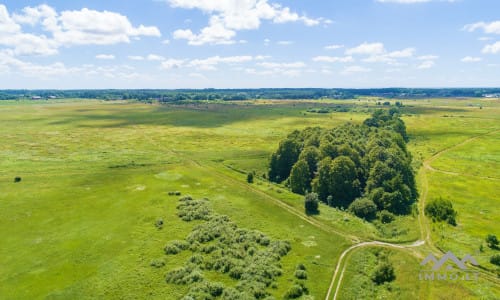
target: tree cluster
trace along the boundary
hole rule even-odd
[[[280,142],[278,149],[271,155],[268,176],[271,181],[279,183],[286,181],[294,193],[305,194],[312,191],[318,194],[319,200],[331,206],[347,209],[354,204],[351,211],[360,216],[368,219],[374,217],[377,211],[385,210],[395,214],[408,214],[411,210],[411,206],[418,198],[414,175],[411,165],[411,156],[406,147],[408,138],[404,122],[400,118],[396,109],[377,111],[361,125],[347,124],[331,129],[315,127],[293,132]]]
[[[457,225],[456,221],[456,217],[457,213],[454,209],[451,201],[443,198],[438,198],[427,203],[425,207],[425,211],[426,215],[430,217],[434,222],[444,221],[451,225],[455,226]]]

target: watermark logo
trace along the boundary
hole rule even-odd
[[[465,255],[461,260],[450,251],[438,260],[433,254],[429,254],[419,265],[424,266],[433,263],[432,267],[430,271],[421,271],[419,274],[419,279],[423,281],[446,280],[456,281],[459,280],[469,281],[478,279],[478,272],[473,270],[469,270],[466,264],[468,263],[474,266],[478,266],[477,261],[469,254]]]

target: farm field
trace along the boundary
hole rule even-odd
[[[307,269],[308,279],[303,281],[309,292],[302,299],[323,299],[337,295],[338,299],[386,298],[412,299],[416,297],[431,299],[500,299],[500,281],[496,273],[497,267],[489,262],[490,256],[500,251],[486,247],[485,237],[490,234],[500,235],[497,223],[500,216],[500,104],[499,100],[453,99],[403,100],[402,116],[410,136],[408,147],[413,156],[420,196],[418,208],[409,216],[399,217],[392,223],[378,227],[344,211],[321,205],[319,215],[306,216],[302,196],[291,193],[285,186],[269,183],[263,176],[267,171],[269,157],[282,139],[292,131],[310,126],[333,127],[349,122],[362,123],[376,107],[377,98],[366,98],[351,100],[289,101],[190,102],[164,105],[139,103],[134,101],[60,100],[38,102],[30,101],[0,101],[0,231],[3,237],[0,252],[0,299],[98,299],[181,299],[190,287],[164,282],[167,271],[180,267],[191,254],[189,250],[175,256],[165,255],[164,248],[170,240],[184,240],[201,221],[184,222],[177,215],[178,198],[189,195],[196,199],[207,198],[214,212],[225,215],[240,228],[260,231],[273,240],[287,240],[292,248],[280,261],[282,272],[268,293],[280,300],[296,282],[294,272],[300,263]],[[478,282],[420,282],[418,276],[422,259],[432,252],[443,253],[451,251],[460,257],[470,254],[476,257],[481,267]],[[424,203],[440,197],[449,199],[457,211],[457,226],[431,222],[422,214]],[[386,249],[388,258],[395,267],[396,279],[392,284],[373,285],[367,270],[376,263],[374,252]],[[402,248],[369,245],[349,251],[341,262],[341,255],[354,243],[383,241]],[[235,286],[237,281],[211,270],[206,276],[229,287]],[[331,279],[338,264],[345,269],[343,277]],[[246,180],[248,172],[255,172],[255,182],[249,185]],[[311,109],[332,108],[329,113],[314,113]],[[152,262],[161,262],[159,266],[151,266]],[[15,183],[17,175],[22,181]]]

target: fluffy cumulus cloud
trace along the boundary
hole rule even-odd
[[[174,39],[186,39],[190,45],[219,44],[232,44],[237,42],[233,39],[239,30],[254,30],[259,28],[263,20],[267,20],[276,23],[301,22],[307,26],[315,26],[322,23],[329,24],[328,20],[321,18],[314,19],[294,12],[289,8],[275,3],[269,3],[268,0],[220,0],[216,1],[196,0],[166,0],[172,7],[188,9],[198,9],[209,15],[209,22],[207,26],[201,29],[200,33],[195,33],[190,29],[179,29],[173,32]]]
[[[489,23],[487,22],[479,22],[471,24],[465,25],[463,29],[467,31],[472,32],[478,30],[482,30],[484,33],[489,34],[500,34],[500,21],[494,21]]]
[[[92,10],[85,8],[78,10],[57,12],[54,8],[44,4],[36,7],[26,7],[19,13],[10,14],[5,5],[0,4],[0,45],[5,46],[17,55],[50,55],[57,54],[59,48],[77,45],[108,45],[120,43],[129,43],[131,38],[138,38],[142,36],[150,36],[157,37],[161,36],[159,29],[153,26],[133,26],[127,17],[114,12]],[[38,28],[38,33],[28,33],[22,29],[27,25]]]
[[[385,52],[384,44],[382,43],[367,43],[365,42],[356,47],[352,48],[346,50],[346,54],[349,55],[377,55],[381,54]]]
[[[500,52],[500,41],[493,44],[487,45],[482,49],[482,52],[486,54],[499,54]]]
[[[377,63],[398,64],[398,59],[403,59],[412,58],[416,52],[416,48],[405,48],[401,50],[392,51],[392,52],[387,51],[383,43],[377,42],[373,43],[369,43],[365,42],[355,47],[347,49],[344,54],[351,56],[353,55],[366,56],[362,61],[372,63]]]

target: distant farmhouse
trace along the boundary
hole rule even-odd
[[[31,99],[34,100],[40,100],[43,98],[39,96],[32,96]]]

